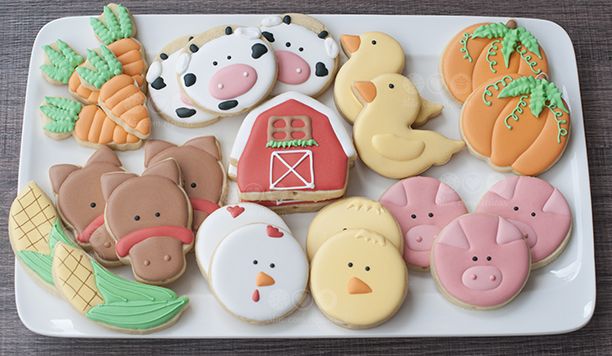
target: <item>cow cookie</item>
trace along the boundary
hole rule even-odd
[[[177,279],[183,274],[186,265],[185,254],[193,247],[194,237],[192,229],[192,211],[189,199],[181,187],[182,181],[179,167],[174,159],[169,158],[147,168],[141,176],[124,172],[105,173],[101,178],[102,192],[107,204],[104,217],[106,228],[116,242],[115,250],[122,262],[129,263],[136,279],[149,284],[167,284]]]
[[[225,309],[239,318],[252,323],[270,323],[280,320],[297,309],[305,297],[308,279],[309,266],[306,256],[301,246],[288,231],[266,224],[250,224],[234,231],[221,241],[213,254],[209,273],[210,285],[219,301]]]
[[[244,202],[236,204],[224,206],[210,214],[207,218],[200,226],[197,232],[195,248],[196,258],[201,271],[204,276],[208,279],[208,272],[213,253],[221,241],[232,232],[250,224],[263,223],[280,228],[285,231],[290,232],[289,228],[281,217],[271,210],[258,204]]]
[[[567,243],[571,234],[572,220],[571,210],[566,200],[561,192],[544,180],[533,177],[521,177],[511,176],[496,183],[491,188],[482,198],[476,210],[478,212],[498,215],[508,220],[520,229],[526,239],[531,251],[532,269],[541,267],[551,262],[561,254]]]
[[[404,241],[404,258],[408,266],[420,270],[428,270],[430,263],[430,252],[433,241],[442,228],[454,219],[468,212],[464,203],[458,194],[449,186],[435,178],[419,176],[402,180],[394,184],[383,193],[379,200],[382,205],[393,215],[401,228]]]
[[[180,146],[161,140],[148,140],[144,146],[145,156],[145,168],[169,158],[174,159],[179,165],[183,182],[183,187],[189,197],[193,211],[193,230],[196,231],[204,219],[221,205],[225,195],[226,185],[225,170],[221,162],[221,154],[218,142],[214,136],[204,136],[191,139]]]
[[[296,91],[306,95],[315,97],[323,93],[332,82],[339,65],[339,47],[324,25],[312,17],[301,14],[287,14],[280,16],[271,16],[262,20],[260,28],[262,35],[270,44],[274,52],[278,68],[277,82],[271,94],[276,95],[289,91]]]
[[[179,76],[179,82],[183,91],[192,103],[210,112],[220,116],[229,116],[238,114],[248,110],[258,104],[267,97],[276,82],[277,68],[275,57],[266,42],[260,38],[261,34],[258,28],[229,26],[219,26],[194,37],[182,51],[177,60],[176,69]]]
[[[177,61],[181,54],[181,49],[194,37],[190,36],[182,36],[163,47],[149,67],[146,78],[148,83],[150,99],[153,105],[162,118],[176,125],[186,127],[200,127],[215,123],[220,118],[216,115],[196,107],[182,91],[176,75],[176,69]]]
[[[374,327],[383,323],[396,314],[405,299],[408,283],[408,273],[401,255],[397,248],[381,235],[371,231],[360,229],[349,229],[336,234],[321,246],[312,260],[310,286],[313,298],[322,313],[332,321],[340,326],[357,329]]]
[[[49,176],[53,190],[57,197],[57,209],[64,222],[74,233],[76,242],[85,249],[92,251],[95,258],[105,266],[114,266],[122,264],[115,251],[115,242],[105,227],[104,214],[106,203],[102,192],[101,183],[102,175],[112,172],[123,172],[122,165],[115,153],[109,148],[103,146],[94,153],[83,167],[71,164],[62,164],[51,166],[49,170]]]
[[[530,271],[530,251],[521,231],[514,225],[504,218],[487,214],[473,213],[464,215],[454,220],[443,229],[433,243],[431,259],[431,272],[442,294],[452,302],[463,307],[477,309],[492,309],[502,307],[511,301],[520,293],[528,279]]]
[[[396,247],[402,253],[404,246],[404,240],[400,229],[392,214],[383,206],[378,202],[362,197],[349,197],[333,203],[325,207],[315,216],[310,225],[308,232],[306,245],[309,259],[312,260],[317,250],[330,238],[340,232],[349,229],[364,229],[375,232],[383,236]]]

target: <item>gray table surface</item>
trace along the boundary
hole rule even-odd
[[[177,2],[158,0],[143,2],[123,1],[135,14],[180,13],[280,13],[284,12],[400,14],[477,15],[542,18],[555,21],[567,30],[574,44],[578,64],[587,139],[593,206],[597,279],[597,305],[591,322],[584,328],[568,335],[506,338],[420,339],[240,340],[114,340],[62,339],[39,336],[26,329],[18,318],[14,297],[14,259],[7,237],[7,216],[9,207],[16,194],[18,164],[23,108],[30,52],[36,34],[45,23],[58,17],[96,14],[105,1],[74,1],[66,2],[1,0],[0,5],[0,35],[3,51],[0,67],[0,195],[2,212],[0,221],[0,354],[42,353],[49,354],[152,353],[177,354],[212,352],[217,353],[348,353],[388,354],[392,353],[447,354],[484,354],[535,353],[612,354],[612,213],[612,163],[611,159],[612,133],[612,114],[609,107],[612,96],[612,4],[609,0],[585,1],[576,0],[510,1],[460,1],[436,0],[395,2],[387,0],[355,2],[348,0],[321,1],[305,0],[296,1],[262,0],[219,1],[189,0]]]

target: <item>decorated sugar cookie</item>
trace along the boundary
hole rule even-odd
[[[70,78],[77,66],[84,62],[84,58],[66,43],[59,39],[53,44],[43,46],[45,54],[45,63],[40,68],[44,78],[52,84],[67,84]]]
[[[393,215],[401,228],[404,241],[404,258],[408,266],[421,270],[429,270],[431,247],[434,239],[443,227],[457,217],[467,213],[467,208],[458,194],[449,186],[435,178],[419,176],[405,179],[394,184],[383,193],[379,200],[382,205]]]
[[[356,155],[351,140],[338,116],[332,110],[316,100],[296,92],[288,92],[271,99],[250,112],[241,125],[230,156],[230,177],[235,178],[238,185],[239,195],[242,200],[253,201],[317,202],[341,197],[345,193],[349,168]]]
[[[434,165],[442,165],[448,162],[453,155],[463,149],[464,142],[449,139],[433,131],[412,129],[411,126],[415,121],[421,109],[421,100],[416,88],[409,79],[399,74],[383,74],[370,81],[358,81],[353,84],[353,90],[364,106],[354,122],[353,138],[360,158],[369,168],[386,177],[398,179],[420,174]]]
[[[276,321],[288,315],[297,309],[305,297],[309,270],[307,258],[301,246],[289,232],[278,227],[266,224],[250,224],[234,231],[221,241],[213,254],[209,274],[210,285],[216,296],[225,309],[239,318],[252,323],[268,323]]]
[[[271,210],[258,204],[244,202],[225,206],[212,212],[200,226],[197,232],[196,239],[195,251],[198,264],[203,275],[207,278],[209,268],[213,253],[221,241],[232,232],[250,224],[261,223],[277,227],[285,231],[290,232],[290,230],[282,218]]]
[[[524,287],[530,273],[530,251],[521,231],[506,219],[494,215],[474,213],[461,216],[447,225],[433,242],[431,260],[431,271],[443,295],[459,306],[477,309],[490,309],[502,307],[514,299]]]
[[[322,209],[314,218],[309,227],[306,245],[309,259],[312,260],[317,250],[330,238],[343,230],[352,229],[366,229],[377,233],[383,236],[396,247],[402,253],[404,246],[404,239],[397,223],[389,211],[379,203],[363,197],[350,197],[338,201],[331,204]]]
[[[522,77],[515,75],[506,75],[485,84],[473,92],[464,104],[460,119],[460,125],[463,137],[471,152],[477,156],[486,159],[490,165],[499,170],[506,171],[510,170],[519,175],[539,175],[554,165],[563,154],[570,136],[570,115],[568,107],[556,85],[542,77]]]
[[[144,147],[145,155],[145,168],[169,158],[174,159],[179,165],[186,193],[189,197],[193,211],[193,230],[196,231],[204,219],[219,207],[225,195],[226,181],[225,170],[221,162],[221,155],[218,140],[213,136],[204,136],[191,139],[180,146],[161,140],[148,140]]]
[[[510,19],[506,24],[500,23],[481,23],[470,26],[461,31],[451,40],[442,56],[440,69],[445,85],[453,97],[463,103],[471,93],[482,85],[489,82],[494,78],[506,75],[533,76],[549,72],[547,58],[537,39],[526,28],[517,25],[516,21]]]
[[[193,247],[194,237],[192,229],[192,211],[188,197],[181,187],[182,181],[179,167],[173,159],[169,158],[147,168],[141,176],[125,172],[106,173],[101,177],[102,191],[106,204],[104,218],[107,229],[116,242],[115,250],[121,261],[130,264],[135,278],[140,281],[151,284],[167,284],[177,279],[183,274],[186,265],[185,254]]]
[[[276,95],[289,91],[296,91],[306,95],[315,97],[323,93],[332,82],[339,64],[339,47],[324,25],[312,17],[301,14],[287,14],[279,16],[273,16],[263,19],[260,28],[262,35],[270,44],[274,52],[278,67],[278,81],[271,94]]]
[[[310,289],[314,300],[323,314],[336,324],[347,328],[362,329],[378,326],[393,317],[401,306],[407,293],[408,277],[406,266],[398,249],[381,235],[368,230],[350,229],[341,232],[332,237],[320,247],[312,261],[311,268]]]
[[[57,209],[65,224],[73,230],[76,242],[87,249],[91,249],[96,259],[105,266],[112,266],[121,264],[115,252],[115,242],[107,231],[104,222],[104,215],[105,201],[102,193],[100,179],[103,174],[111,172],[122,172],[122,164],[114,152],[106,147],[100,147],[89,159],[83,167],[71,164],[60,164],[49,167],[49,177],[54,191],[57,196]]]
[[[532,268],[539,268],[551,262],[560,255],[569,240],[572,223],[572,212],[562,193],[547,182],[541,179],[533,177],[521,177],[511,176],[496,183],[482,198],[476,211],[502,216],[519,228],[524,235],[531,251]]]
[[[176,68],[182,89],[193,104],[221,116],[229,116],[244,112],[255,106],[267,97],[276,82],[277,67],[275,57],[267,43],[261,39],[261,34],[258,28],[229,26],[219,26],[194,37],[185,48],[177,60]]]
[[[156,55],[147,72],[147,80],[149,88],[149,93],[152,103],[158,112],[162,117],[170,122],[179,126],[190,127],[199,127],[208,125],[218,121],[217,115],[201,110],[192,103],[182,91],[176,75],[176,69],[177,61],[180,56],[181,50],[193,37],[189,36],[183,36],[174,40],[162,48],[160,52]]]

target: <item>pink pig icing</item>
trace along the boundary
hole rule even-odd
[[[561,193],[547,182],[539,178],[524,176],[512,176],[497,182],[481,199],[476,211],[498,215],[507,219],[518,227],[524,234],[531,249],[533,268],[541,267],[552,260],[564,246],[570,232],[572,219],[571,211],[567,202]]]
[[[464,215],[452,221],[440,232],[432,246],[432,272],[444,294],[459,305],[481,309],[488,309],[502,306],[512,300],[523,288],[528,278],[530,270],[530,253],[521,231],[514,225],[504,218],[487,214],[473,213]]]
[[[310,76],[310,66],[303,58],[293,52],[281,50],[274,51],[276,57],[278,68],[278,80],[281,82],[294,85],[304,83]]]
[[[407,265],[428,270],[430,262],[430,250],[434,239],[438,232],[452,220],[457,217],[467,213],[465,205],[457,193],[447,185],[434,178],[418,176],[402,180],[391,186],[380,198],[380,203],[391,212],[401,227],[405,239],[404,258]]]
[[[229,99],[237,97],[249,91],[255,84],[257,80],[257,71],[252,67],[245,64],[232,64],[221,69],[212,76],[209,83],[209,93],[215,98],[221,100]]]

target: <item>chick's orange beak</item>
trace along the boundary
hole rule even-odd
[[[359,36],[353,35],[342,35],[340,38],[340,42],[343,49],[347,54],[351,54],[355,52],[359,49],[361,41]]]
[[[259,272],[256,276],[256,285],[259,287],[275,285],[275,281],[272,277],[267,274],[263,272]]]
[[[348,282],[347,286],[347,290],[349,294],[367,294],[372,292],[372,290],[370,286],[360,279],[356,277],[352,277]]]
[[[358,97],[365,101],[365,102],[370,103],[375,99],[377,92],[375,85],[370,81],[358,81],[353,83],[353,88],[354,92],[358,95]]]

